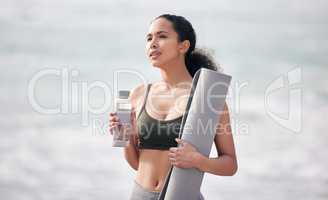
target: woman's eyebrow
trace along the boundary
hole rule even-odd
[[[155,33],[158,35],[162,33],[169,33],[166,31],[159,31]],[[146,35],[146,39],[147,38],[153,34],[149,33]]]

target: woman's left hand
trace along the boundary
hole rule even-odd
[[[168,155],[170,161],[172,165],[181,168],[191,168],[196,167],[196,158],[199,153],[194,146],[185,141],[178,138],[176,138],[176,140],[179,146],[177,147],[173,147],[169,149],[170,151]]]

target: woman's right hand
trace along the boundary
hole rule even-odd
[[[121,128],[121,123],[119,117],[118,117],[116,112],[110,112],[109,119],[109,131],[111,135],[113,135],[113,131],[116,127]],[[133,109],[131,110],[130,121],[131,125],[130,129],[132,136],[134,133],[135,135],[137,130],[136,123],[136,114],[135,109]]]
[[[116,127],[120,127],[121,124],[120,121],[119,117],[118,117],[116,112],[110,112],[109,119],[109,131],[111,135],[113,135],[113,131]]]

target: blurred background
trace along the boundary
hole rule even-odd
[[[206,199],[230,200],[235,199],[300,199],[328,199],[327,147],[328,143],[327,127],[328,71],[328,26],[327,1],[321,0],[308,1],[304,0],[234,1],[223,0],[213,1],[152,1],[140,0],[134,1],[68,0],[64,1],[34,0],[1,0],[0,5],[0,154],[0,199],[12,200],[45,199],[127,199],[132,189],[135,172],[124,159],[122,149],[111,147],[112,137],[107,133],[108,114],[112,109],[115,89],[131,89],[144,81],[151,82],[160,79],[159,71],[150,65],[145,55],[145,37],[151,20],[160,14],[169,13],[185,16],[193,25],[198,37],[198,47],[209,48],[225,73],[233,77],[229,92],[228,101],[239,168],[237,174],[231,177],[217,176],[206,173],[201,189]],[[126,70],[115,78],[118,70]],[[213,147],[211,156],[217,156]]]

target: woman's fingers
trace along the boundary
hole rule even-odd
[[[120,119],[117,115],[117,112],[110,112],[109,115],[109,130],[112,135],[113,133],[113,129],[118,126],[119,128],[120,126],[121,125],[122,125],[120,121]],[[136,113],[134,109],[132,109],[131,111],[130,120],[131,118],[131,123],[132,127],[126,127],[128,128],[132,128],[132,130],[134,130],[136,125]]]
[[[112,136],[113,134],[113,129],[119,125],[119,120],[116,114],[118,113],[115,112],[110,112],[109,115],[109,131]]]
[[[110,119],[110,121],[117,122],[115,121],[119,121],[119,117],[117,116],[111,116]]]
[[[171,158],[175,157],[176,156],[175,153],[168,153],[168,157]]]
[[[175,153],[168,153],[168,156],[169,160],[171,163],[172,164],[178,161],[177,160]]]
[[[113,133],[113,131],[115,128],[120,126],[120,123],[118,122],[112,122],[109,127],[110,134],[112,135]]]
[[[171,162],[175,162],[179,160],[180,159],[180,155],[179,152],[169,152],[168,155],[168,157]]]
[[[109,120],[114,122],[119,121],[119,117],[118,117],[116,112],[111,112],[109,118]]]
[[[120,122],[113,122],[110,124],[110,128],[112,128],[116,127],[120,125]]]
[[[113,116],[117,114],[117,112],[111,112],[109,113],[111,117],[112,116]]]
[[[184,159],[180,152],[179,153],[179,148],[170,148],[170,152],[168,153],[168,157],[169,161],[171,164],[172,165],[176,167],[184,167]]]

